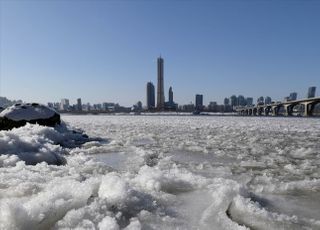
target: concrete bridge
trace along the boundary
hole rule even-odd
[[[316,97],[312,98],[309,98],[291,101],[280,102],[276,102],[271,104],[267,104],[251,106],[242,106],[236,107],[236,111],[239,115],[248,116],[267,116],[271,115],[274,116],[278,116],[280,115],[279,111],[284,111],[283,115],[286,116],[292,116],[294,111],[293,110],[295,106],[301,106],[302,110],[302,115],[307,117],[308,116],[312,116],[314,112],[315,108],[315,107],[319,102],[320,104],[320,97]]]

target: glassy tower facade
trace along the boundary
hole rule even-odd
[[[201,94],[196,94],[195,99],[195,104],[196,110],[202,110],[203,108],[203,95]]]
[[[173,91],[171,86],[169,89],[169,103],[171,106],[174,102],[173,101]]]
[[[310,98],[311,98],[315,97],[316,89],[316,87],[312,86],[313,87],[309,87],[308,92],[308,93],[307,97]]]
[[[157,72],[158,76],[157,93],[157,109],[160,110],[164,110],[165,106],[164,86],[164,80],[163,76],[164,70],[163,72],[164,66],[164,61],[160,56],[157,60]]]
[[[155,88],[152,82],[148,82],[146,88],[146,102],[147,108],[148,110],[156,108],[155,107]]]

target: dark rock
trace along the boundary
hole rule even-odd
[[[4,110],[0,114],[0,130],[9,130],[13,128],[17,128],[26,125],[26,123],[37,124],[44,126],[48,126],[53,127],[56,125],[61,123],[60,115],[52,109],[46,106],[35,103],[29,103],[25,104],[16,104]]]

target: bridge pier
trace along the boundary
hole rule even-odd
[[[311,102],[304,102],[306,103],[302,103],[300,104],[304,105],[304,109],[303,116],[305,117],[312,116],[313,110],[315,106],[315,104]]]
[[[278,116],[279,106],[273,106],[271,107],[272,111],[272,116]]]
[[[258,113],[257,108],[253,108],[252,113],[253,116],[257,116],[257,111]]]
[[[285,115],[286,116],[292,116],[293,114],[293,108],[294,106],[290,104],[288,105],[284,105]]]
[[[269,106],[267,106],[266,108],[265,106],[264,112],[265,116],[269,116],[270,110],[273,109]]]

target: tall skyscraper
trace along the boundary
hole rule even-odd
[[[195,106],[196,110],[202,110],[203,108],[203,95],[200,94],[196,94],[195,99]]]
[[[316,87],[312,86],[314,87],[309,87],[308,92],[307,98],[308,96],[308,98],[312,98],[315,97],[316,89]]]
[[[146,101],[147,109],[149,110],[155,108],[155,88],[152,82],[148,82],[146,88]]]
[[[171,86],[169,89],[169,103],[171,106],[174,102],[173,101],[173,91]]]
[[[164,88],[164,79],[163,77],[164,61],[160,56],[157,60],[157,71],[158,77],[157,94],[157,109],[160,110],[164,110],[165,105]]]
[[[82,103],[81,98],[78,98],[77,101],[77,109],[78,111],[82,111]]]

